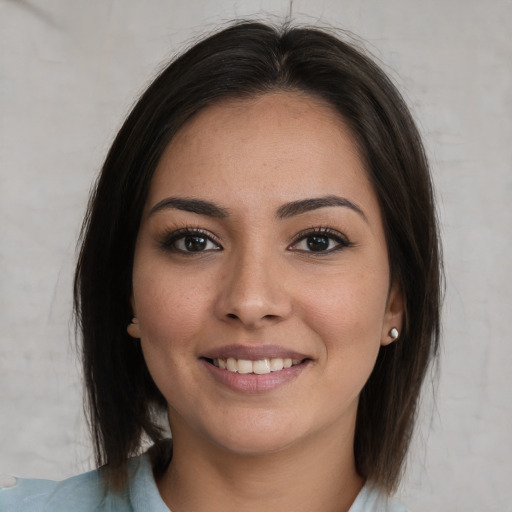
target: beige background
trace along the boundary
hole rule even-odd
[[[159,66],[193,37],[230,19],[261,12],[285,17],[291,6],[296,19],[313,23],[326,22],[357,33],[397,82],[420,123],[431,158],[439,198],[446,259],[447,288],[443,355],[437,399],[433,411],[423,414],[421,427],[401,494],[403,502],[416,512],[512,511],[512,330],[510,326],[512,259],[512,2],[508,0],[313,0],[309,1],[161,0],[0,0],[0,459],[0,473],[49,478],[62,478],[90,468],[89,446],[81,408],[81,386],[70,321],[71,283],[75,243],[90,187],[110,143],[128,109]]]

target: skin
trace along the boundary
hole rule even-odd
[[[174,441],[174,458],[158,485],[163,499],[173,512],[248,510],[347,511],[364,483],[356,471],[352,447],[359,394],[371,372],[381,345],[391,343],[390,328],[401,328],[403,311],[400,291],[390,283],[389,264],[379,205],[350,131],[336,112],[317,99],[294,93],[271,93],[247,100],[230,100],[205,109],[179,131],[163,154],[152,181],[136,245],[133,273],[132,305],[137,321],[128,328],[131,335],[140,339],[149,371],[169,404],[168,414]],[[202,355],[227,344],[251,348],[272,345],[307,356],[294,377],[270,390],[246,392],[228,387],[214,377]],[[346,199],[354,206],[324,206],[281,219],[275,214],[285,203],[334,195]],[[170,207],[154,207],[169,197],[202,199],[222,207],[227,216],[220,218]],[[185,253],[184,237],[172,240],[169,234],[184,228],[202,229],[206,242],[203,250]],[[315,240],[303,230],[328,227],[334,235],[319,234],[322,250],[312,251],[307,243]]]

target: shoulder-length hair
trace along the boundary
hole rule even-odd
[[[82,355],[89,417],[97,464],[107,466],[108,483],[119,490],[126,481],[125,461],[140,452],[143,435],[158,444],[164,436],[156,418],[168,405],[148,372],[139,343],[128,336],[126,328],[132,317],[130,302],[134,248],[141,216],[153,173],[166,146],[181,127],[199,111],[224,99],[251,97],[275,91],[299,91],[323,99],[348,123],[357,142],[380,205],[386,237],[392,281],[399,285],[404,298],[405,320],[399,340],[381,348],[375,367],[360,396],[354,444],[357,472],[391,492],[396,488],[413,430],[421,385],[429,365],[438,350],[441,270],[439,241],[431,180],[421,138],[402,97],[382,70],[361,50],[326,31],[313,28],[283,26],[278,28],[257,22],[237,23],[199,42],[167,66],[141,96],[115,138],[93,192],[82,229],[81,246],[74,282],[74,302],[78,328],[83,336]]]

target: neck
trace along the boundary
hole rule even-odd
[[[174,441],[173,458],[168,468],[158,483],[159,490],[165,503],[174,512],[240,512],[284,511],[307,512],[319,510],[326,512],[347,512],[364,483],[356,471],[353,453],[353,432],[348,440],[346,436],[332,435],[327,432],[319,439],[303,440],[299,446],[291,446],[274,453],[248,456],[230,452],[197,437],[192,445],[184,440],[179,433],[173,435]]]

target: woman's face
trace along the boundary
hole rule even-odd
[[[274,93],[247,100],[230,100],[204,110],[177,133],[161,158],[152,181],[136,245],[133,273],[133,310],[139,322],[128,331],[140,340],[151,376],[169,404],[169,417],[175,441],[212,443],[231,452],[253,454],[273,452],[333,433],[339,436],[353,436],[359,393],[371,373],[380,346],[390,342],[389,329],[401,326],[401,296],[390,282],[386,243],[378,203],[349,129],[331,108],[308,96],[289,93]]]

